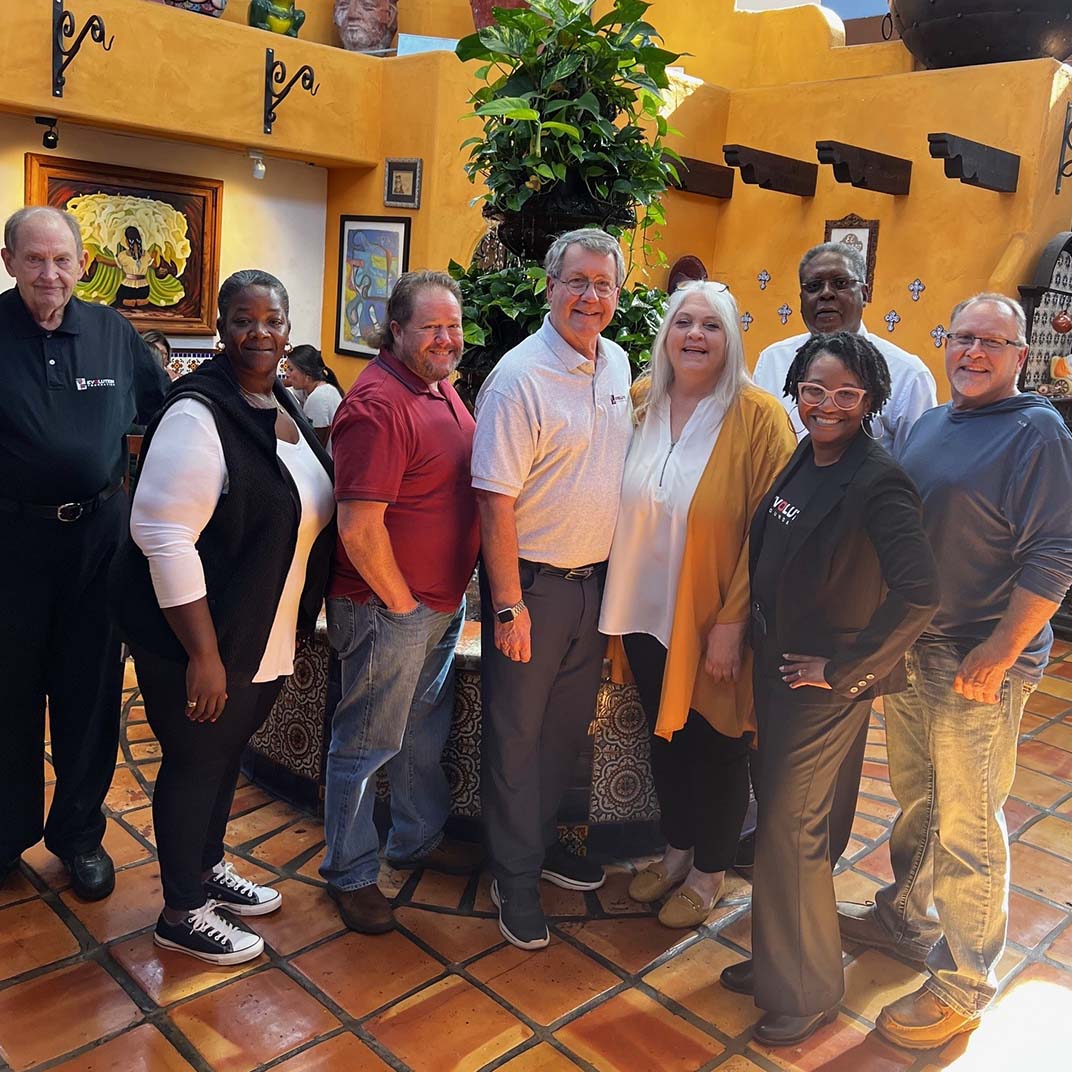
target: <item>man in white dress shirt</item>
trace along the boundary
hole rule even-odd
[[[761,352],[753,374],[754,383],[783,401],[799,440],[805,435],[794,401],[784,394],[785,377],[796,352],[812,334],[851,331],[865,335],[887,360],[892,383],[891,396],[882,413],[871,422],[871,432],[894,457],[899,456],[912,425],[923,412],[937,405],[935,381],[930,371],[921,359],[895,345],[887,338],[868,332],[862,322],[863,308],[870,296],[866,282],[866,265],[862,254],[848,245],[829,242],[813,247],[803,256],[799,269],[801,314],[808,331],[773,344]]]

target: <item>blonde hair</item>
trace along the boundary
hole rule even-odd
[[[725,366],[712,395],[728,409],[742,388],[752,382],[745,365],[744,350],[738,307],[733,295],[725,285],[709,281],[690,281],[680,285],[670,297],[666,313],[652,346],[652,354],[649,367],[650,383],[646,395],[639,403],[634,399],[637,421],[642,420],[645,412],[666,398],[674,377],[673,368],[666,353],[666,340],[673,320],[684,301],[695,293],[701,295],[721,322],[726,339]]]

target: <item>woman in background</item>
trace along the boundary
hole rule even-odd
[[[659,912],[660,923],[686,929],[702,924],[721,896],[725,871],[731,866],[749,797],[747,757],[753,722],[751,667],[744,641],[748,612],[748,524],[755,509],[796,444],[785,411],[776,399],[753,386],[746,371],[737,304],[723,284],[690,281],[676,289],[652,348],[650,392],[637,406],[638,422],[628,455],[602,607],[600,630],[620,638],[651,729],[651,762],[667,848],[662,858],[636,874],[628,890],[634,900],[650,904],[679,887]]]
[[[293,390],[301,403],[304,414],[314,428],[321,443],[327,447],[332,421],[343,396],[339,382],[333,371],[325,365],[319,350],[310,345],[301,345],[294,348],[287,356],[283,376],[283,384]]]

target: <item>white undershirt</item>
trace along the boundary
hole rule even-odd
[[[649,409],[634,432],[626,462],[619,511],[610,554],[599,628],[606,635],[641,633],[652,635],[668,648],[691,501],[715,445],[725,416],[725,405],[708,396],[697,405],[675,443],[671,443],[669,398]]]
[[[155,594],[162,609],[186,605],[207,595],[203,567],[195,545],[230,484],[216,423],[207,404],[188,397],[171,406],[160,421],[142,465],[131,513],[131,536],[148,559]],[[268,681],[293,672],[297,616],[309,554],[316,539],[332,516],[334,503],[331,479],[301,434],[296,445],[277,439],[277,454],[297,487],[301,506],[296,544],[263,656],[253,682]],[[256,553],[256,534],[250,540],[250,553]]]

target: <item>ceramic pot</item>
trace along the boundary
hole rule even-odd
[[[227,5],[227,0],[155,0],[155,2],[164,3],[169,6],[218,18],[222,16]]]
[[[392,47],[398,29],[397,0],[334,0],[334,21],[342,46],[351,51],[361,52],[386,50]]]
[[[926,68],[941,68],[1049,57],[1064,61],[1072,54],[1072,19],[1069,15],[1069,0],[890,0],[889,6],[894,25],[911,54]]]

